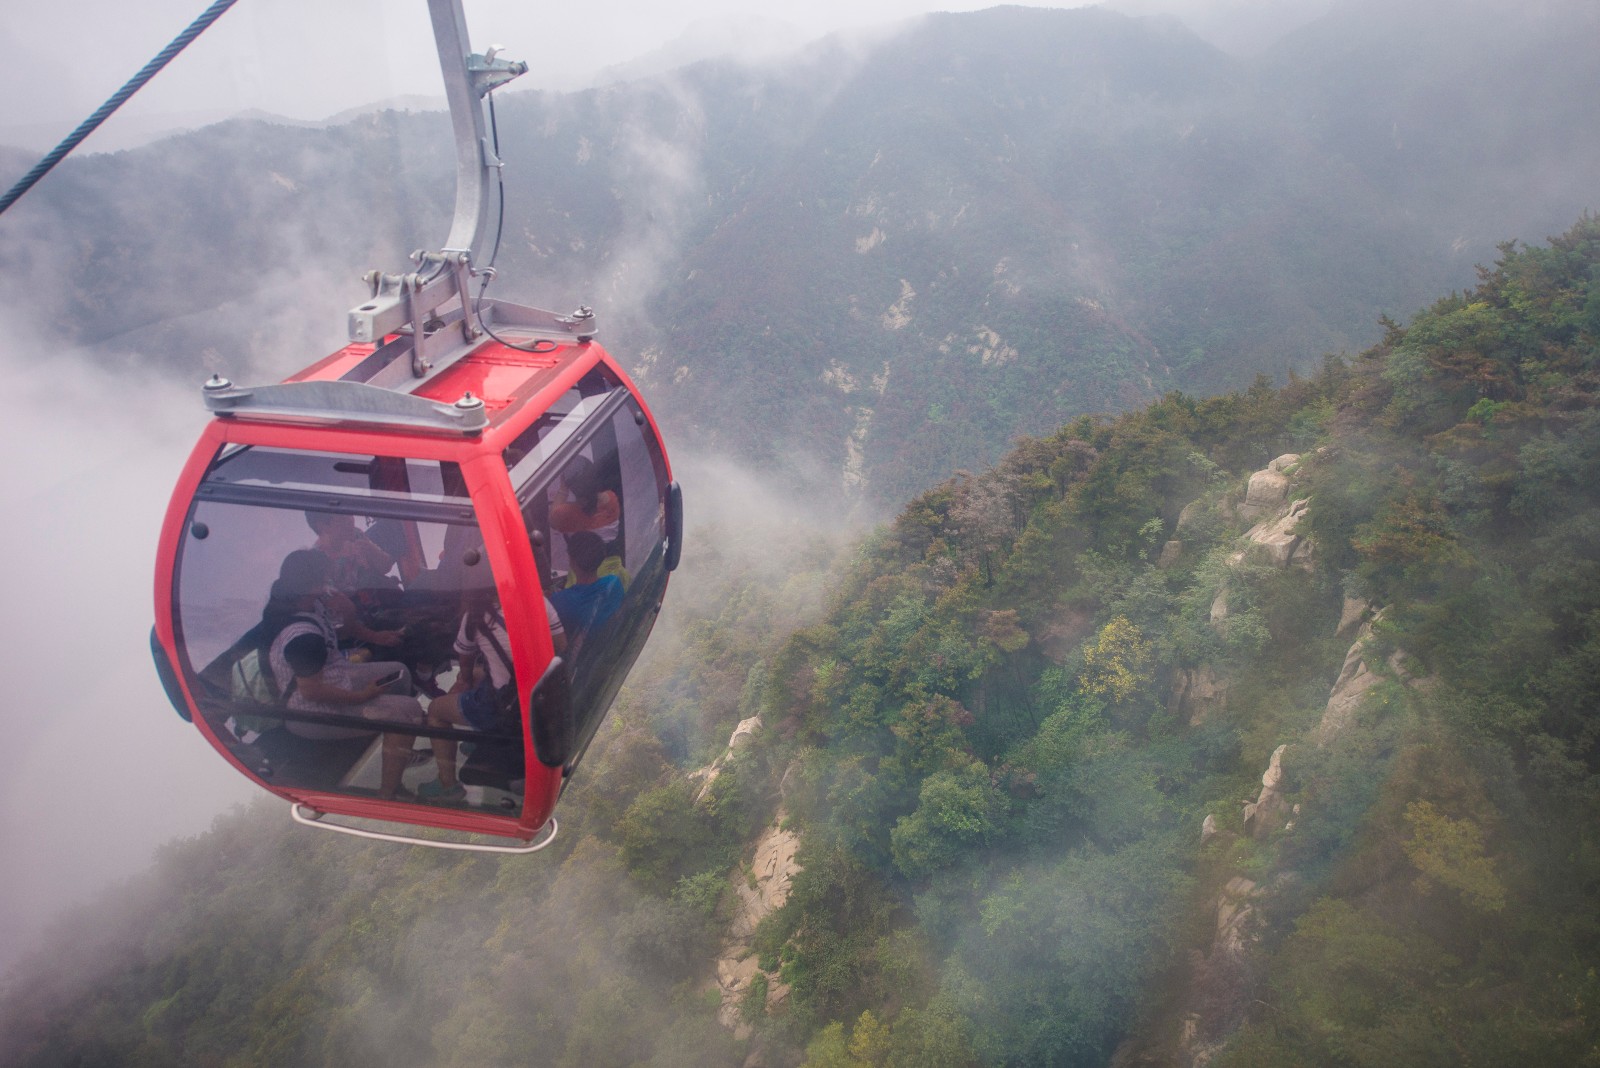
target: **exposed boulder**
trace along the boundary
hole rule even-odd
[[[1351,723],[1368,692],[1380,681],[1380,677],[1371,670],[1365,661],[1365,655],[1372,636],[1371,622],[1360,625],[1355,640],[1347,652],[1340,674],[1332,689],[1322,717],[1313,734],[1317,746],[1325,746]]]
[[[726,751],[710,765],[690,773],[690,779],[701,781],[702,785],[696,796],[697,805],[707,797],[711,786],[734,752],[749,745],[763,726],[759,715],[740,721],[730,737]]]
[[[794,831],[782,828],[781,811],[778,825],[770,826],[757,843],[747,877],[735,885],[739,908],[729,929],[734,937],[743,939],[752,936],[759,922],[786,903],[794,876],[800,869],[795,860],[800,838]]]
[[[1213,1059],[1242,1020],[1252,983],[1250,949],[1256,939],[1256,900],[1263,891],[1253,880],[1236,876],[1228,881],[1215,901],[1215,931],[1209,952],[1193,954],[1186,1004],[1174,1054],[1160,1059],[1165,1063],[1190,1068],[1201,1068]]]
[[[1357,633],[1371,611],[1371,604],[1364,599],[1345,596],[1341,616],[1335,632],[1335,637],[1351,637]]]
[[[1224,583],[1219,589],[1213,601],[1209,614],[1209,621],[1213,628],[1220,628],[1227,618],[1229,609],[1228,600],[1228,587]]]
[[[1311,543],[1297,532],[1297,528],[1309,505],[1309,499],[1300,499],[1293,502],[1283,514],[1261,521],[1244,534],[1246,545],[1237,558],[1241,559],[1247,554],[1279,569],[1285,569],[1292,565],[1310,570],[1312,563]]]
[[[1283,773],[1282,758],[1288,747],[1286,743],[1276,748],[1271,756],[1268,767],[1262,777],[1262,788],[1258,797],[1254,802],[1246,802],[1243,807],[1244,826],[1247,833],[1257,840],[1263,839],[1283,827],[1290,812],[1290,807],[1282,792]]]
[[[1269,467],[1252,475],[1250,484],[1252,489],[1245,502],[1234,509],[1237,517],[1254,519],[1266,512],[1267,517],[1257,522],[1242,537],[1242,546],[1226,558],[1230,567],[1238,568],[1248,560],[1281,569],[1293,566],[1309,571],[1314,567],[1314,551],[1312,542],[1297,531],[1310,503],[1310,498],[1297,499],[1285,505],[1289,483],[1288,471],[1299,458],[1298,454],[1286,454],[1275,459]],[[1226,580],[1217,591],[1210,610],[1209,621],[1213,629],[1223,632],[1229,612],[1229,590]]]
[[[746,746],[751,743],[762,726],[762,722],[759,716],[754,716],[739,722],[731,736],[728,743],[728,749],[730,753]]]
[[[1185,544],[1180,540],[1173,539],[1166,542],[1155,566],[1163,570],[1174,566],[1181,557]]]
[[[1241,876],[1236,876],[1228,881],[1216,903],[1216,931],[1213,946],[1213,953],[1241,954],[1253,939],[1250,922],[1253,915],[1251,901],[1259,892],[1258,883]]]
[[[1228,688],[1227,682],[1219,678],[1212,666],[1205,664],[1177,672],[1169,708],[1176,717],[1194,726],[1202,724],[1225,707]]]
[[[1248,482],[1244,501],[1236,509],[1237,518],[1246,521],[1252,521],[1281,507],[1287,499],[1290,480],[1288,472],[1300,459],[1299,454],[1285,454],[1276,458],[1264,469],[1252,474]]]

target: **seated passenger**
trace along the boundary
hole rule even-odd
[[[616,575],[600,575],[599,570],[607,557],[606,546],[598,534],[587,531],[569,535],[566,539],[566,548],[573,584],[550,594],[549,598],[556,610],[570,642],[576,643],[586,634],[603,626],[621,604],[625,593],[622,581]]]
[[[324,553],[330,559],[330,585],[351,596],[362,589],[397,585],[389,575],[395,564],[395,559],[357,528],[353,515],[313,512],[305,512],[306,523],[317,535],[312,547]]]
[[[431,727],[453,727],[474,730],[491,730],[500,725],[503,692],[513,681],[508,632],[491,589],[475,588],[467,592],[467,607],[453,648],[459,657],[459,673],[449,692],[429,703],[426,723]],[[460,800],[466,794],[456,777],[457,742],[453,739],[435,738],[432,743],[438,779],[418,787],[420,797],[439,800]],[[563,653],[567,645],[562,624],[551,602],[546,598],[546,611],[556,655]]]
[[[550,524],[556,531],[569,534],[584,531],[595,531],[605,543],[615,539],[619,531],[620,503],[614,491],[602,487],[599,474],[588,457],[578,456],[569,462],[561,476],[558,502],[550,507]]]
[[[339,647],[338,633],[327,606],[329,561],[321,551],[308,549],[291,552],[283,562],[264,617],[282,624],[270,646],[268,660],[280,693],[289,709],[412,725],[422,722],[422,709],[411,694],[411,676],[404,664],[388,661],[353,663]],[[384,731],[379,796],[387,800],[397,797],[415,736]],[[352,727],[290,720],[285,725],[289,732],[304,738],[326,740],[364,736],[371,732]]]

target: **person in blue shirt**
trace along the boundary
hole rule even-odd
[[[570,643],[577,646],[587,634],[602,628],[621,604],[625,593],[622,580],[615,575],[599,575],[598,570],[607,557],[607,549],[604,541],[593,531],[583,531],[566,536],[565,543],[574,584],[550,593],[549,600],[554,606]]]

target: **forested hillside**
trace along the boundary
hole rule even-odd
[[[163,854],[154,874],[77,920],[0,1002],[6,1064],[599,1064],[938,1065],[1587,1063],[1600,1055],[1600,748],[1600,222],[1589,216],[1545,247],[1508,246],[1475,288],[1441,300],[1353,360],[1330,359],[1317,375],[1203,400],[1178,393],[1119,419],[1082,418],[1019,445],[994,469],[944,481],[838,561],[827,540],[705,562],[681,600],[676,628],[629,690],[562,807],[558,845],[532,859],[468,858],[292,831],[280,812],[241,812]],[[755,843],[780,832],[798,839],[798,871],[748,940],[747,974],[731,1004],[713,968],[756,870]],[[755,717],[752,738],[698,778],[736,723]]]
[[[1600,10],[1587,2],[1343,3],[1274,50],[1248,62],[1219,52],[1171,20],[1139,20],[1100,10],[1001,9],[930,17],[868,45],[830,39],[784,64],[697,63],[673,74],[576,94],[503,94],[497,112],[509,196],[495,294],[565,311],[581,302],[598,308],[603,339],[639,375],[675,438],[749,457],[809,492],[853,493],[890,509],[958,469],[996,463],[1018,433],[1045,434],[1075,415],[1137,408],[1175,387],[1198,395],[1246,386],[1256,373],[1312,372],[1323,352],[1356,351],[1378,339],[1377,314],[1401,315],[1470,277],[1505,236],[1540,241],[1592,205],[1600,164],[1599,73],[1587,45],[1600,37]],[[9,214],[0,257],[0,299],[42,344],[81,344],[115,367],[178,372],[197,382],[215,368],[237,381],[283,376],[338,346],[345,311],[365,298],[359,274],[441,240],[451,207],[451,144],[443,115],[387,113],[320,130],[232,121],[132,151],[72,159]]]

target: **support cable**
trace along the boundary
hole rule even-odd
[[[505,213],[505,193],[502,164],[496,168],[497,188],[497,217],[495,237],[487,266],[474,271],[483,278],[472,310],[479,328],[490,338],[506,347],[532,353],[543,353],[553,351],[558,347],[554,342],[544,339],[525,344],[505,339],[494,333],[483,318],[482,303],[488,287],[496,275],[494,267],[501,245]],[[487,94],[492,141],[492,148],[496,161],[500,161],[500,148],[493,92]]]
[[[216,0],[209,8],[87,119],[0,198],[0,214],[7,209],[24,194],[136,92],[234,4],[237,0]]]

